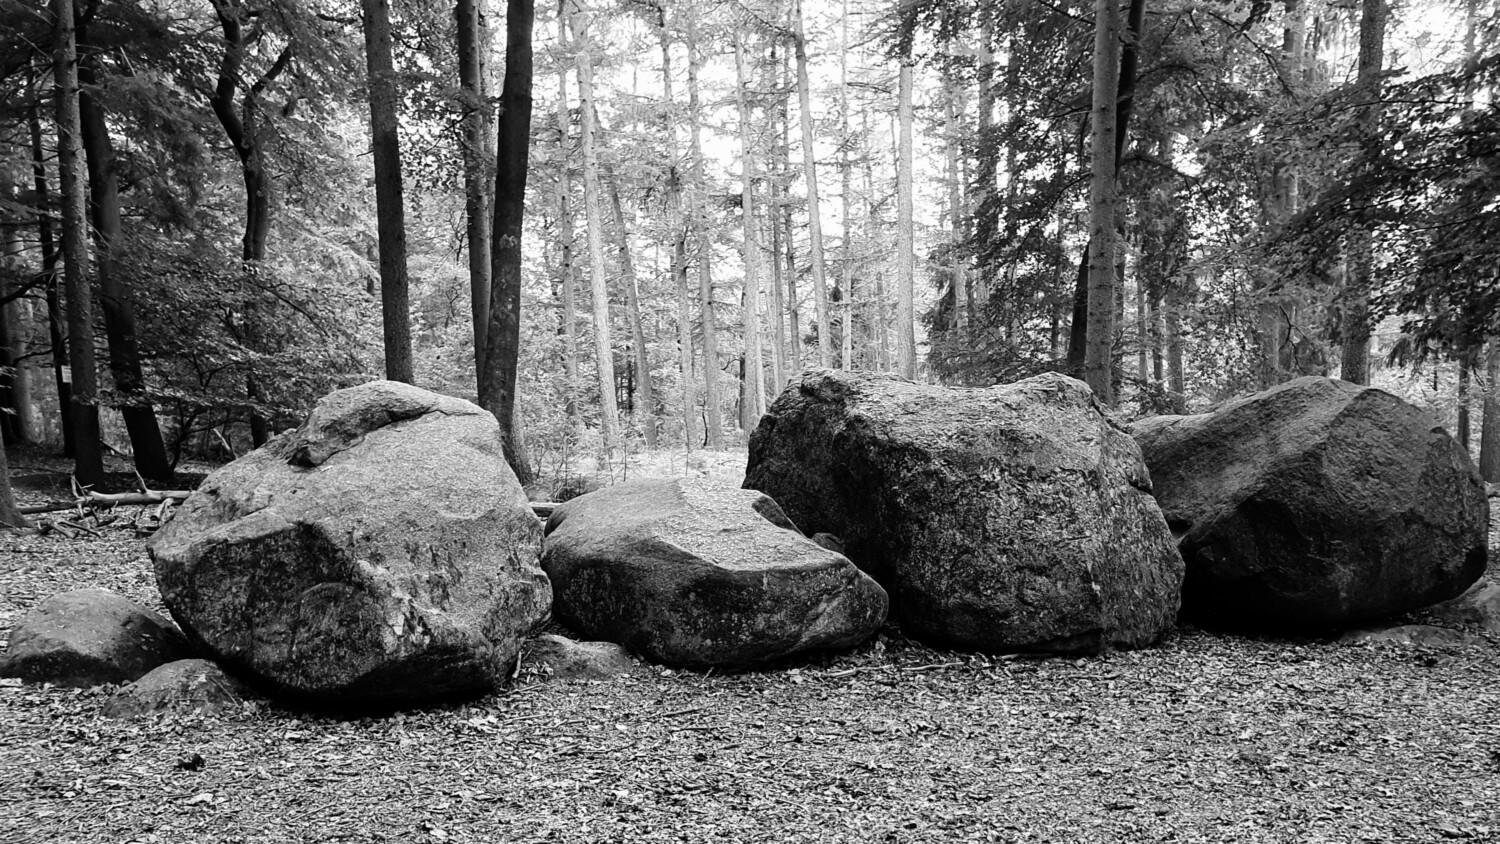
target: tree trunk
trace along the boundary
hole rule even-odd
[[[717,377],[720,371],[717,335],[717,320],[714,308],[712,276],[713,244],[709,233],[707,192],[708,184],[704,170],[704,157],[701,144],[701,128],[703,121],[698,80],[702,61],[697,42],[696,19],[689,17],[688,38],[689,67],[688,71],[690,140],[696,193],[693,224],[697,242],[698,287],[701,330],[703,341],[704,405],[707,446],[716,449],[723,447],[723,424],[720,409]]]
[[[960,174],[960,156],[963,143],[959,132],[958,119],[961,112],[960,87],[952,75],[944,75],[944,132],[946,136],[944,146],[948,196],[949,250],[947,256],[950,288],[954,305],[949,330],[956,332],[965,330],[969,317],[968,301],[969,297],[965,262],[962,256],[964,248],[963,225],[963,185]]]
[[[1486,353],[1485,384],[1480,448],[1479,467],[1482,478],[1488,483],[1500,483],[1500,339],[1492,337],[1488,342]]]
[[[564,370],[567,381],[565,393],[565,409],[569,418],[577,414],[576,398],[580,385],[579,378],[578,349],[576,314],[577,262],[576,238],[572,207],[571,156],[567,153],[570,136],[570,125],[565,66],[558,70],[559,94],[556,117],[559,136],[559,146],[565,153],[558,169],[558,216],[561,286],[561,326],[564,343]],[[559,14],[559,41],[566,51],[566,15]]]
[[[91,202],[89,206],[95,242],[95,271],[108,344],[109,365],[132,447],[134,465],[143,478],[166,481],[174,476],[155,412],[146,394],[132,291],[116,265],[116,248],[122,233],[118,180],[113,147],[103,110],[85,90],[79,96],[82,137]],[[98,85],[99,73],[91,59],[85,59],[79,69],[81,84]]]
[[[1349,234],[1348,263],[1340,320],[1341,358],[1341,378],[1352,383],[1368,385],[1370,378],[1369,342],[1372,330],[1369,297],[1374,287],[1373,236],[1366,226],[1357,224]],[[1381,74],[1384,56],[1384,39],[1389,10],[1386,0],[1362,0],[1362,12],[1360,21],[1357,84],[1365,101],[1359,115],[1362,146],[1367,156],[1373,156],[1381,145],[1378,135],[1382,112],[1382,89]]]
[[[749,78],[746,53],[742,35],[736,30],[734,41],[737,79],[737,103],[739,112],[742,172],[742,203],[744,284],[743,289],[743,317],[745,376],[742,386],[741,426],[747,432],[754,429],[764,412],[764,392],[759,306],[760,260],[754,190],[756,171],[753,143],[754,128],[751,122],[751,110],[748,97]]]
[[[476,377],[486,369],[483,357],[486,349],[492,272],[490,218],[491,188],[490,169],[493,165],[489,151],[488,94],[485,71],[487,38],[485,31],[485,0],[456,0],[456,42],[460,88],[465,92],[468,111],[463,118],[463,131],[466,237],[467,241],[475,356]]]
[[[1472,353],[1467,350],[1462,350],[1459,355],[1458,364],[1457,404],[1457,438],[1460,444],[1467,450],[1470,445],[1471,428],[1470,417],[1471,368],[1470,363]]]
[[[916,379],[916,362],[914,304],[915,260],[913,190],[913,149],[912,126],[913,70],[912,61],[909,55],[901,59],[898,88],[898,115],[899,133],[897,167],[898,224],[897,237],[897,275],[896,343],[897,371],[903,378]]]
[[[667,177],[668,199],[667,203],[668,227],[672,240],[671,274],[677,301],[677,322],[682,403],[684,444],[686,451],[691,452],[694,446],[694,418],[695,414],[692,339],[687,259],[687,229],[684,219],[682,188],[682,174],[678,166],[676,124],[671,115],[675,102],[672,83],[671,45],[667,26],[666,9],[664,4],[658,10],[661,43],[664,127],[669,146],[667,153],[671,165]]]
[[[29,523],[19,512],[14,497],[10,479],[8,461],[4,444],[0,441],[0,526],[15,528],[29,528]]]
[[[86,207],[86,168],[81,147],[81,119],[79,105],[78,59],[72,0],[51,0],[54,23],[54,71],[56,79],[56,113],[60,183],[61,244],[66,283],[71,385],[69,414],[75,441],[75,479],[84,486],[97,485],[103,478],[102,448],[97,404],[96,367],[94,356],[92,298],[89,282]]]
[[[1174,283],[1166,290],[1164,324],[1167,365],[1168,387],[1175,402],[1179,405],[1176,412],[1185,412],[1186,397],[1183,346],[1181,324],[1182,310],[1186,305],[1181,284]]]
[[[840,305],[842,319],[840,367],[846,370],[855,369],[854,322],[855,298],[854,294],[852,200],[852,163],[850,152],[852,138],[848,97],[848,56],[849,48],[848,25],[849,15],[848,0],[843,1],[840,61],[840,148],[841,210],[843,222],[840,275],[841,298]]]
[[[40,117],[41,85],[39,80],[33,79],[37,101],[29,108],[28,119],[32,158],[33,180],[38,206],[43,210],[37,216],[38,238],[42,255],[42,272],[44,280],[50,348],[61,423],[64,457],[75,457],[74,440],[75,429],[71,422],[71,386],[65,374],[68,365],[63,313],[58,291],[57,254],[52,223],[53,214],[51,194],[47,176]]]
[[[801,0],[793,0],[793,36],[796,64],[801,136],[808,209],[811,269],[816,317],[818,321],[818,359],[820,367],[828,368],[833,365],[826,273],[821,223],[820,196],[818,187],[809,75]]]
[[[404,207],[404,195],[398,128],[398,90],[393,58],[389,0],[362,0],[366,52],[377,219],[386,379],[409,383],[413,380],[409,306],[409,285]]]
[[[1089,213],[1089,259],[1084,378],[1102,404],[1112,406],[1114,402],[1111,368],[1114,337],[1115,243],[1115,191],[1116,93],[1119,89],[1119,10],[1115,0],[1096,0],[1091,146],[1092,166]]]
[[[659,404],[642,320],[638,284],[617,182],[613,177],[610,183],[610,196],[617,243],[621,281],[626,293],[627,317],[631,334],[638,389],[644,400],[639,405],[645,410],[638,417],[648,449],[657,448],[657,418],[659,414]]]
[[[1111,53],[1119,57],[1116,69],[1109,72],[1114,84],[1107,96],[1114,107],[1114,140],[1112,169],[1117,170],[1120,165],[1128,138],[1128,129],[1133,111],[1134,91],[1138,74],[1140,44],[1144,35],[1145,0],[1130,0],[1127,25],[1131,36],[1121,48],[1118,41],[1120,33],[1118,7],[1111,7],[1115,38]],[[1075,288],[1067,358],[1067,371],[1075,375],[1083,374],[1086,367],[1089,310],[1088,302],[1094,246],[1091,242],[1079,262]],[[1097,105],[1101,96],[1097,87],[1098,55],[1098,23],[1096,19],[1095,87],[1092,100]]]
[[[497,417],[506,460],[523,486],[535,479],[523,446],[517,411],[517,382],[521,337],[522,242],[532,107],[534,0],[507,0],[505,68],[496,136],[495,179],[490,278],[493,282],[487,312],[486,343],[483,354],[484,367],[479,372],[480,404]]]
[[[602,236],[603,223],[600,202],[599,165],[595,145],[595,113],[593,105],[592,60],[588,26],[589,18],[576,1],[572,13],[580,97],[580,138],[585,192],[586,234],[589,255],[595,343],[601,404],[601,434],[605,451],[611,451],[619,444],[618,413],[614,384],[614,369],[605,260]]]

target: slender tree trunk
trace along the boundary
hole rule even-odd
[[[601,405],[601,434],[606,451],[612,450],[619,444],[617,407],[614,385],[614,369],[605,260],[602,236],[603,222],[600,204],[599,164],[595,144],[595,120],[591,47],[587,13],[575,1],[572,14],[579,88],[580,138],[585,194],[586,230],[592,292],[594,331]]]
[[[958,122],[962,107],[959,86],[952,76],[944,76],[944,134],[945,164],[948,187],[948,199],[949,249],[947,257],[954,308],[949,330],[957,332],[965,330],[969,320],[967,270],[963,256],[964,247],[963,228],[963,184],[960,173],[960,155],[962,144]]]
[[[712,276],[713,245],[709,231],[708,184],[704,170],[704,157],[701,144],[701,127],[703,123],[699,86],[699,76],[702,60],[697,41],[696,20],[690,16],[688,31],[689,66],[688,71],[690,141],[695,183],[694,222],[697,244],[698,285],[701,331],[703,338],[704,407],[707,446],[716,449],[723,447],[723,423],[720,410],[718,379],[720,370],[717,335],[717,319],[714,307]]]
[[[854,312],[855,306],[853,260],[854,229],[852,215],[852,164],[850,153],[852,138],[848,94],[848,60],[849,44],[848,27],[849,15],[848,0],[844,0],[841,28],[840,69],[840,148],[841,212],[844,221],[841,248],[840,284],[842,295],[840,306],[842,319],[840,367],[846,370],[855,369],[854,338]]]
[[[833,365],[829,309],[817,174],[808,62],[801,0],[793,0],[793,36],[796,65],[801,137],[808,208],[811,269],[819,340],[818,355],[819,366],[827,369]]]
[[[1374,246],[1372,233],[1364,225],[1357,225],[1349,235],[1348,268],[1342,304],[1340,327],[1341,351],[1341,379],[1358,384],[1368,384],[1370,379],[1369,343],[1372,330],[1369,297],[1374,287]],[[1389,8],[1385,0],[1362,0],[1362,12],[1360,21],[1357,84],[1365,101],[1360,113],[1361,143],[1367,156],[1372,156],[1381,144],[1378,135],[1382,112],[1381,101],[1383,96],[1381,78],[1384,55],[1384,40]]]
[[[41,250],[51,356],[61,422],[64,457],[75,457],[75,429],[71,421],[71,385],[65,374],[68,366],[64,321],[58,287],[57,261],[58,257],[52,222],[54,210],[47,174],[40,115],[42,96],[40,79],[32,78],[35,100],[28,113],[28,120],[32,157],[33,183],[40,212],[37,218],[38,238]]]
[[[1485,385],[1481,434],[1479,467],[1481,475],[1487,483],[1500,483],[1500,339],[1491,337],[1488,342],[1485,361]]]
[[[643,397],[644,418],[640,420],[647,447],[654,450],[657,446],[657,428],[660,403],[658,399],[641,314],[639,289],[617,182],[613,177],[610,183],[610,196],[616,235],[621,281],[626,293],[627,315],[632,341],[633,355],[640,393]]]
[[[666,8],[664,4],[658,10],[661,42],[664,128],[669,145],[667,154],[671,163],[667,177],[668,199],[667,203],[668,229],[672,238],[671,274],[677,301],[677,322],[682,403],[684,444],[686,451],[691,452],[694,446],[694,418],[695,414],[693,356],[687,259],[687,228],[684,221],[682,189],[682,174],[679,167],[676,128],[671,112],[675,105],[672,78],[671,43],[667,25]]]
[[[145,389],[132,290],[118,269],[116,250],[122,234],[118,182],[113,147],[103,110],[85,90],[78,96],[90,197],[90,213],[95,241],[95,271],[108,344],[110,369],[131,444],[135,467],[144,478],[166,481],[174,476],[157,419]],[[84,60],[79,70],[81,82],[97,86],[100,77],[91,60]]]
[[[89,284],[86,207],[86,167],[81,146],[81,118],[79,108],[78,60],[72,0],[51,0],[54,23],[54,58],[60,187],[61,242],[66,282],[71,388],[69,413],[75,441],[75,479],[86,487],[100,483],[103,475],[92,324],[93,320],[92,295]]]
[[[387,379],[409,383],[413,380],[409,304],[409,284],[404,206],[404,192],[398,131],[398,110],[399,98],[393,56],[389,0],[361,0],[363,12],[376,195],[385,369]]]
[[[764,391],[759,306],[760,258],[754,190],[756,172],[750,104],[748,98],[749,78],[746,53],[742,35],[736,30],[734,45],[736,58],[737,93],[740,127],[742,174],[742,199],[744,290],[743,324],[745,359],[745,377],[743,381],[741,423],[746,432],[754,429],[764,412]]]
[[[485,0],[456,0],[456,43],[460,87],[465,93],[470,111],[464,115],[463,128],[466,238],[468,246],[468,265],[470,281],[476,374],[483,372],[491,293],[491,168],[486,76]]]
[[[571,132],[565,67],[560,67],[558,72],[559,94],[556,116],[560,148],[566,152],[558,168],[558,218],[561,284],[561,327],[564,344],[564,370],[567,381],[565,393],[565,409],[569,418],[577,414],[576,398],[580,386],[576,313],[577,269],[577,248],[572,206],[572,186],[571,153],[568,149]],[[566,51],[566,36],[567,16],[560,9],[558,27],[562,49]],[[561,6],[565,6],[568,0],[562,0]]]
[[[494,414],[499,424],[505,458],[523,485],[535,479],[524,449],[517,409],[517,383],[521,338],[522,243],[532,110],[534,0],[507,0],[506,55],[496,139],[493,226],[491,232],[491,288],[485,333],[484,366],[479,372],[480,405]]]
[[[771,245],[768,257],[767,294],[771,336],[771,374],[772,396],[778,395],[785,383],[787,363],[786,324],[786,302],[783,285],[783,244],[787,254],[791,254],[790,232],[786,232],[786,240],[784,245],[780,211],[790,205],[786,187],[790,184],[789,109],[786,95],[777,97],[775,112],[775,133],[771,148],[769,171],[776,175],[769,179],[769,196],[764,219],[765,233]],[[784,52],[780,58],[773,40],[767,75],[779,74],[780,79],[771,79],[768,86],[784,91],[790,90],[790,68]]]
[[[1183,346],[1181,324],[1182,310],[1185,304],[1182,286],[1174,282],[1166,291],[1164,320],[1168,387],[1175,401],[1181,405],[1185,405],[1186,396]],[[1178,407],[1178,412],[1182,412],[1182,407]]]
[[[1151,333],[1148,321],[1145,290],[1138,262],[1136,268],[1135,303],[1137,358],[1137,376],[1139,383],[1143,386],[1149,382],[1150,376],[1148,365],[1149,338]]]
[[[18,298],[0,306],[0,430],[6,443],[30,443],[33,437],[30,427],[31,409],[29,383],[29,365],[25,358],[27,326],[26,301]],[[15,272],[21,267],[22,230],[19,225],[6,227],[0,235],[0,268]],[[8,181],[0,181],[0,197],[14,202],[15,191]]]
[[[915,380],[917,367],[915,341],[914,296],[915,266],[913,179],[913,144],[912,131],[913,65],[909,55],[902,58],[899,71],[898,112],[899,133],[897,167],[897,193],[898,197],[896,342],[897,370],[902,377]]]
[[[1114,405],[1114,397],[1111,368],[1114,337],[1115,243],[1115,185],[1116,93],[1119,89],[1119,9],[1115,0],[1095,0],[1095,46],[1092,117],[1089,272],[1086,347],[1083,378],[1103,404]]]
[[[1459,442],[1465,449],[1469,449],[1471,432],[1470,413],[1471,368],[1470,363],[1472,353],[1466,350],[1460,352],[1458,362],[1457,411],[1457,438]]]
[[[1124,154],[1133,107],[1134,95],[1139,63],[1139,47],[1144,35],[1145,0],[1130,0],[1128,19],[1129,38],[1121,48],[1118,43],[1120,33],[1118,7],[1113,7],[1115,42],[1113,54],[1119,56],[1116,71],[1109,71],[1115,87],[1107,94],[1114,107],[1114,130],[1113,169],[1118,170]],[[1091,242],[1079,262],[1076,280],[1066,368],[1071,374],[1082,375],[1086,367],[1089,310],[1088,302],[1094,246]],[[1098,55],[1098,23],[1096,19],[1095,87],[1092,100],[1097,104],[1101,93],[1097,87]]]

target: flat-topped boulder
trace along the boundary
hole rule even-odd
[[[886,619],[887,596],[880,586],[843,556],[807,539],[768,496],[695,478],[622,483],[563,503],[550,516],[542,565],[553,582],[557,618],[585,637],[619,643],[657,662],[690,666],[741,665],[774,659],[805,650],[850,648],[871,636]]]
[[[1484,487],[1469,454],[1420,409],[1384,391],[1321,377],[1306,377],[1231,402],[1211,413],[1143,419],[1132,427],[1150,469],[1159,503],[1176,533],[1187,565],[1182,615],[1206,627],[1283,632],[1335,627],[1407,611],[1458,596],[1485,572],[1488,507]]]
[[[35,605],[10,632],[8,652],[0,656],[0,677],[18,677],[24,681],[74,687],[88,687],[108,683],[128,683],[141,677],[160,665],[194,655],[188,641],[169,620],[127,598],[104,589],[85,588],[52,595]]]
[[[850,559],[885,585],[905,633],[958,647],[1000,652],[1091,652],[1110,647],[1139,647],[1156,641],[1175,624],[1183,564],[1156,503],[1138,447],[1124,430],[1103,415],[1086,384],[1054,373],[1008,385],[975,389],[918,384],[889,375],[811,370],[795,379],[774,403],[751,438],[745,486],[772,496],[801,529],[838,537]]]
[[[503,682],[525,636],[548,616],[552,592],[538,565],[542,530],[503,455],[495,417],[467,402],[394,382],[374,382],[334,393],[320,401],[303,426],[211,474],[148,545],[163,600],[184,631],[222,663],[291,696],[334,705],[406,705],[488,690]]]

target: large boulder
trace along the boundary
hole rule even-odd
[[[543,565],[556,591],[555,610],[560,620],[585,636],[619,643],[656,661],[676,665],[707,666],[757,663],[805,650],[846,648],[869,638],[886,619],[887,597],[881,587],[844,557],[809,541],[767,496],[694,478],[628,482],[562,503],[548,521]]]
[[[916,636],[962,647],[1001,652],[1090,652],[1109,647],[1138,647],[1156,641],[1175,624],[1183,566],[1157,505],[1138,449],[1126,432],[1103,415],[1086,384],[1052,373],[1008,385],[973,390],[918,384],[891,376],[812,370],[791,382],[752,435],[745,486],[765,492],[805,531],[831,533],[843,540],[848,557],[887,586],[903,630]]]
[[[181,633],[163,616],[115,593],[99,588],[86,588],[52,595],[34,606],[10,632],[8,652],[0,656],[0,676],[73,687],[87,687],[108,683],[129,683],[162,664],[192,656],[192,649]]]
[[[1484,488],[1468,453],[1421,410],[1384,391],[1320,377],[1306,377],[1234,401],[1208,414],[1147,418],[1132,426],[1154,480],[1158,500],[1175,531],[1188,566],[1183,599],[1183,616],[1205,626],[1286,633],[1342,625],[1422,607],[1460,594],[1485,571],[1488,508]]]
[[[417,704],[492,688],[503,681],[527,633],[549,615],[550,585],[537,565],[542,531],[503,455],[495,417],[469,403],[394,382],[376,382],[333,393],[320,401],[303,426],[211,474],[149,545],[162,598],[183,629],[226,665],[291,695],[335,705],[394,705]]]

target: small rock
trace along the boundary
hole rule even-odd
[[[578,642],[564,636],[553,634],[541,634],[530,641],[526,647],[522,663],[533,668],[545,666],[548,677],[557,680],[602,680],[637,673],[640,667],[619,644],[608,642]]]
[[[104,708],[104,715],[116,718],[130,718],[166,710],[216,713],[237,710],[251,693],[243,682],[225,673],[216,663],[201,659],[189,659],[171,662],[158,667],[135,682],[120,689]]]
[[[1381,628],[1368,628],[1348,631],[1339,640],[1346,643],[1377,642],[1417,647],[1438,647],[1466,644],[1471,638],[1461,631],[1437,626],[1415,624]]]
[[[0,660],[0,675],[37,683],[46,682],[69,687],[87,687],[107,683],[125,683],[138,679],[159,665],[191,656],[191,648],[181,633],[166,618],[116,593],[96,588],[87,588],[52,595],[34,607],[10,633],[9,651]]]
[[[1500,584],[1482,579],[1457,598],[1429,607],[1426,612],[1441,620],[1491,633],[1500,633]]]

